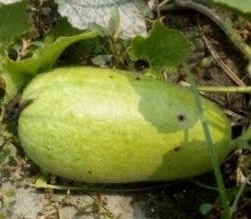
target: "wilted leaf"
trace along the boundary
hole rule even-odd
[[[23,1],[12,4],[6,5],[0,3],[0,52],[2,53],[5,48],[15,39],[22,34],[28,31],[32,26],[32,25],[28,18],[26,9],[28,2],[28,0],[23,0]]]
[[[150,32],[148,37],[146,38],[138,36],[133,39],[132,45],[130,49],[130,55],[133,60],[142,59],[149,61],[151,68],[156,72],[160,72],[164,68],[171,70],[175,69],[185,61],[188,56],[193,50],[193,45],[181,32],[167,28],[164,24],[158,22],[154,24],[153,28]]]
[[[251,19],[251,0],[209,0],[212,2],[216,4],[218,4],[224,7],[226,7],[233,10],[246,16],[250,19]]]
[[[58,8],[59,12],[62,16],[66,16],[71,24],[76,27],[82,29],[87,29],[91,23],[95,23],[104,27],[108,28],[109,20],[113,9],[116,8],[118,9],[120,18],[119,28],[123,36],[127,38],[131,38],[136,35],[146,35],[146,26],[144,18],[144,14],[149,10],[146,1],[140,0],[56,0],[59,6]]]

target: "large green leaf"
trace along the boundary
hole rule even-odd
[[[209,0],[212,2],[221,6],[226,7],[244,15],[250,19],[251,19],[251,0]]]
[[[96,36],[96,32],[85,32],[80,34],[69,36],[62,36],[57,38],[54,42],[41,44],[41,48],[40,46],[33,54],[32,57],[19,61],[16,61],[8,59],[3,62],[3,69],[8,72],[15,72],[18,74],[34,75],[41,72],[45,71],[51,68],[54,64],[63,51],[70,45],[78,41],[93,38]]]
[[[28,18],[26,9],[28,2],[28,0],[23,0],[23,1],[12,4],[6,5],[0,3],[0,53],[15,39],[22,34],[26,32],[32,27],[32,23],[30,22]]]
[[[64,20],[58,23],[58,24],[48,35],[43,42],[41,42],[38,49],[36,49],[31,57],[18,61],[11,60],[7,58],[3,58],[0,61],[2,63],[0,67],[0,75],[4,80],[6,84],[6,101],[9,101],[17,92],[20,89],[35,75],[42,72],[48,70],[53,67],[58,58],[67,47],[76,42],[84,40],[88,40],[93,38],[97,36],[97,32],[81,32],[74,28],[72,28],[70,24]]]
[[[3,64],[3,67],[6,71],[11,72],[16,72],[19,74],[23,74],[34,75],[40,72],[46,71],[52,67],[58,58],[65,49],[65,48],[74,43],[81,40],[88,39],[92,38],[96,36],[96,33],[90,32],[84,32],[84,33],[68,37],[60,37],[54,42],[50,44],[45,44],[38,49],[33,55],[31,58],[28,58],[21,61],[6,60]]]
[[[167,28],[164,24],[158,22],[154,24],[153,28],[149,34],[150,35],[146,38],[138,36],[133,39],[132,45],[130,49],[130,56],[133,60],[142,59],[149,61],[151,67],[153,71],[160,73],[163,68],[166,68],[170,70],[174,70],[185,61],[188,56],[193,50],[193,45],[181,32]]]

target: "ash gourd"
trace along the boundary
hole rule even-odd
[[[19,138],[24,149],[30,158],[45,171],[59,176],[81,181],[97,183],[120,183],[150,181],[164,181],[185,178],[201,174],[212,169],[202,125],[197,112],[192,92],[188,89],[162,81],[146,78],[139,79],[134,73],[124,71],[86,67],[73,67],[71,68],[60,68],[37,76],[26,88],[22,96],[21,103],[30,100],[34,100],[20,113],[18,128]],[[231,138],[230,124],[223,112],[213,103],[201,96],[201,99],[219,161],[221,162],[229,151],[229,145]]]

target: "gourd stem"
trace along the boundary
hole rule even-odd
[[[202,87],[198,87],[199,92],[200,91],[211,92],[220,92],[237,93],[250,93],[251,91],[251,86],[236,87],[230,86],[229,87],[225,86],[216,87],[212,86],[200,86]]]

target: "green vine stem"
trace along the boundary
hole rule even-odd
[[[221,201],[223,207],[223,211],[222,218],[225,219],[230,219],[230,208],[228,199],[226,191],[221,173],[220,168],[219,162],[217,158],[215,149],[213,144],[211,135],[209,129],[208,123],[206,117],[205,118],[203,107],[201,102],[200,99],[199,93],[197,89],[195,81],[191,72],[188,66],[185,66],[185,69],[189,78],[189,80],[191,84],[191,88],[193,92],[198,111],[204,132],[208,147],[209,155],[211,159],[212,164],[218,188],[219,188],[219,193]]]
[[[182,182],[181,180],[176,182],[167,183],[158,185],[138,187],[136,188],[120,188],[105,186],[107,185],[84,184],[81,186],[69,186],[59,185],[49,184],[47,183],[45,178],[42,176],[37,179],[34,184],[30,185],[37,189],[47,189],[67,191],[73,191],[92,192],[122,192],[120,193],[129,192],[139,192],[153,190],[157,190],[167,188],[178,184]]]
[[[243,192],[244,192],[246,185],[246,183],[242,183],[240,186],[239,190],[236,196],[232,206],[230,210],[230,213],[231,217],[232,217],[237,208],[239,201]]]
[[[219,92],[236,93],[251,93],[251,86],[236,87],[228,86],[230,87],[226,86],[228,87],[222,86],[218,87],[210,86],[202,86],[198,87],[199,92],[200,91],[211,92]]]

